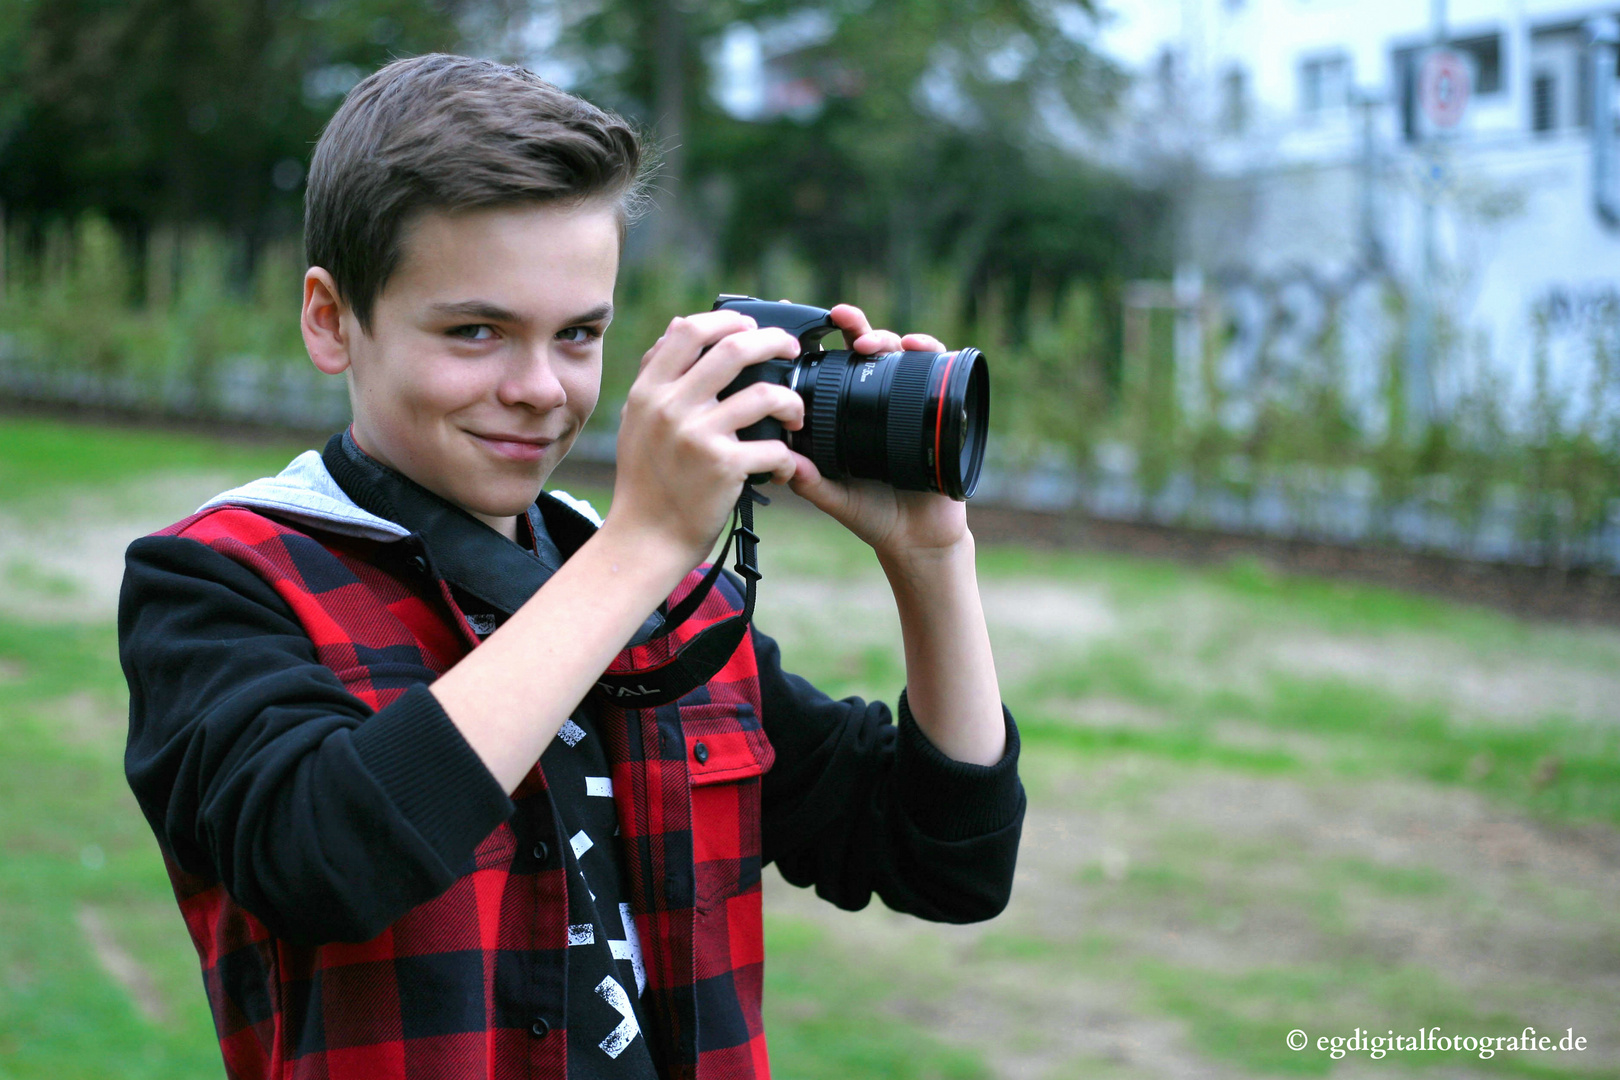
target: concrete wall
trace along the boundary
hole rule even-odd
[[[1435,205],[1432,294],[1445,323],[1457,329],[1456,346],[1434,370],[1440,406],[1486,371],[1521,406],[1534,386],[1538,327],[1546,333],[1549,379],[1575,398],[1590,391],[1593,335],[1619,315],[1620,234],[1594,212],[1591,134],[1576,95],[1585,85],[1580,24],[1619,7],[1540,0],[1452,0],[1447,6],[1448,38],[1494,42],[1494,90],[1474,95],[1462,125],[1433,153],[1412,137],[1409,98],[1403,100],[1403,62],[1432,39],[1429,4],[1391,0],[1123,0],[1101,43],[1140,75],[1131,106],[1135,130],[1154,135],[1114,147],[1122,160],[1150,172],[1171,160],[1186,202],[1181,254],[1212,282],[1259,282],[1273,292],[1317,291],[1356,310],[1347,375],[1370,393],[1379,359],[1366,353],[1407,328],[1382,321],[1366,277],[1380,277],[1396,291],[1415,297],[1422,281],[1424,190]],[[1254,301],[1239,296],[1231,301],[1239,324]],[[1310,301],[1283,299],[1291,305],[1307,325]],[[1229,376],[1242,378],[1242,358],[1226,358]],[[1242,90],[1241,117],[1233,117],[1236,86]]]

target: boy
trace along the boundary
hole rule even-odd
[[[605,523],[582,503],[540,489],[594,408],[625,218],[638,193],[639,145],[625,123],[512,67],[431,55],[390,64],[353,90],[317,144],[307,191],[303,334],[314,365],[349,380],[354,424],[274,477],[220,495],[191,517],[130,546],[120,613],[121,656],[132,693],[127,776],[159,841],[199,956],[229,1075],[241,1077],[762,1077],[760,868],[774,859],[786,879],[854,910],[876,893],[891,907],[941,921],[990,918],[1006,904],[1023,811],[1015,728],[999,701],[963,506],[943,497],[828,482],[780,441],[739,442],[735,430],[768,415],[801,425],[798,395],[765,384],[716,400],[743,365],[798,351],[790,336],[724,310],[677,319],[646,354],[622,415],[613,506]],[[770,473],[870,542],[894,587],[909,672],[896,726],[883,705],[831,700],[782,668],[774,641],[752,629],[719,671],[676,702],[636,710],[591,692],[610,665],[665,656],[671,639],[648,640],[661,602],[693,583],[748,474]],[[934,339],[872,330],[856,308],[834,310],[857,350],[941,349]],[[710,626],[741,608],[735,583],[722,579],[689,622]]]

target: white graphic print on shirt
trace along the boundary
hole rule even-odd
[[[608,1056],[616,1059],[640,1032],[630,1001],[622,986],[613,977],[605,977],[595,989],[597,994],[609,1003],[623,1018],[620,1022],[599,1045]]]

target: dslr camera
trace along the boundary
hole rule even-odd
[[[770,382],[796,391],[805,403],[804,427],[792,432],[771,416],[738,431],[739,439],[777,439],[812,460],[825,477],[873,479],[900,489],[941,493],[959,501],[972,496],[980,478],[988,431],[989,392],[987,362],[978,349],[964,348],[947,352],[906,351],[870,356],[845,349],[823,350],[819,342],[838,328],[825,308],[722,293],[713,306],[749,314],[759,326],[784,328],[800,342],[800,354],[793,360],[773,358],[748,366],[718,395],[723,398],[756,382]]]

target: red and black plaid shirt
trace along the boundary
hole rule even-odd
[[[167,864],[200,958],[228,1071],[234,1077],[566,1077],[564,995],[568,916],[560,834],[538,765],[512,795],[516,813],[487,837],[447,892],[412,909],[376,938],[357,944],[296,945],[279,938],[231,897],[219,879]],[[643,945],[650,1038],[672,1077],[763,1077],[769,1075],[760,1013],[763,952],[760,899],[760,778],[774,755],[760,725],[759,686],[748,639],[713,681],[673,705],[643,711],[605,707],[601,720],[624,846],[627,890]],[[407,692],[404,672],[442,674],[477,643],[442,582],[436,598],[376,566],[371,542],[323,535],[320,542],[249,510],[224,507],[190,518],[161,533],[196,540],[248,567],[275,587],[348,692],[379,711]],[[677,634],[681,640],[741,607],[727,590],[717,588]]]

